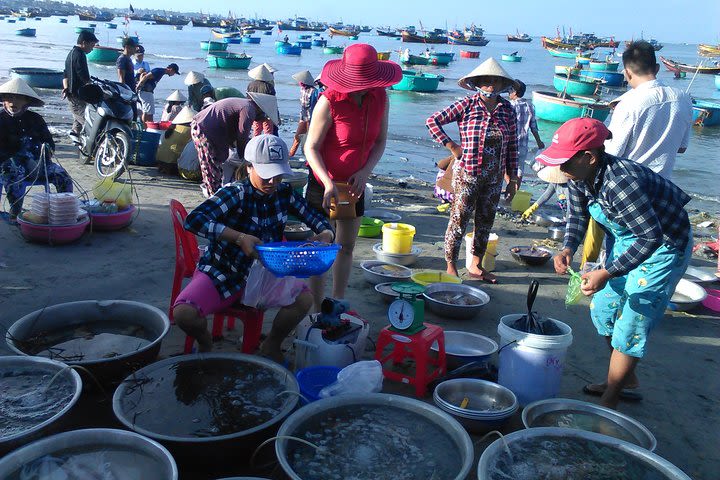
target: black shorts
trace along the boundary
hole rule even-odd
[[[309,170],[308,183],[305,197],[309,205],[316,210],[327,217],[329,217],[328,212],[322,208],[324,192],[324,186],[318,182],[313,173],[312,170]],[[356,203],[355,208],[356,217],[359,218],[363,217],[365,211],[364,204],[364,191],[363,193]]]

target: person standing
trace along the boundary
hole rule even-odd
[[[353,215],[336,219],[336,242],[342,247],[333,265],[333,298],[344,299],[352,264],[354,248],[364,210],[364,191],[367,180],[384,153],[387,138],[389,103],[385,88],[398,83],[402,78],[401,67],[394,62],[378,60],[376,50],[371,45],[359,43],[346,48],[341,60],[332,60],[326,63],[321,74],[323,82],[328,88],[317,101],[310,124],[304,152],[310,167],[306,197],[315,210],[329,212],[332,204],[338,206],[342,190],[343,196],[355,202]],[[324,297],[324,276],[311,278],[315,306],[318,310]]]
[[[155,68],[146,73],[142,74],[137,85],[137,90],[140,101],[142,113],[142,122],[152,122],[154,117],[155,107],[154,91],[158,83],[165,75],[172,76],[179,74],[179,67],[176,63],[172,63],[164,68]]]
[[[515,82],[492,56],[457,82],[461,87],[476,92],[431,115],[425,123],[433,140],[444,145],[458,161],[454,162],[452,176],[454,199],[445,236],[445,257],[447,264],[447,273],[458,276],[457,262],[462,241],[471,214],[475,211],[474,222],[473,261],[468,273],[473,278],[496,284],[497,278],[481,266],[500,197],[504,174],[509,179],[506,191],[507,198],[511,200],[517,190],[518,178],[518,165],[517,120],[515,112],[509,101],[500,97],[500,93],[513,87]],[[460,135],[459,145],[444,132],[442,126],[457,122]]]
[[[563,248],[553,259],[557,274],[566,274],[591,217],[607,231],[613,241],[604,267],[582,274],[581,292],[587,296],[593,296],[590,306],[590,315],[597,332],[607,340],[611,355],[605,383],[585,385],[584,392],[601,396],[601,405],[615,409],[620,399],[628,396],[624,389],[634,389],[640,384],[634,370],[645,352],[649,332],[662,319],[669,301],[691,258],[693,241],[686,205],[691,199],[684,191],[662,176],[632,160],[618,158],[605,152],[604,142],[612,135],[602,122],[589,118],[577,118],[564,123],[554,135],[552,145],[537,157],[538,161],[549,166],[557,166],[569,179],[569,211]]]
[[[117,58],[116,63],[118,82],[124,84],[134,92],[136,91],[136,85],[134,69],[134,64],[131,57],[136,53],[137,45],[134,39],[130,37],[125,37],[122,44],[123,48],[122,54]]]
[[[188,87],[187,102],[197,113],[203,109],[203,96],[201,92],[206,85],[212,89],[213,87],[209,80],[201,73],[193,71],[189,71],[183,83]]]
[[[261,64],[248,72],[248,76],[253,80],[248,85],[246,91],[248,93],[252,92],[275,96],[276,92],[274,84],[274,77],[267,64]],[[253,122],[252,135],[257,136],[261,134],[270,134],[277,135],[278,131],[278,126],[266,118],[263,122]]]
[[[314,84],[315,80],[309,71],[305,70],[292,75],[292,78],[297,81],[300,87],[300,117],[292,145],[289,153],[290,157],[294,156],[297,150],[304,141],[307,133],[312,111],[319,97],[319,93]]]
[[[97,38],[93,33],[86,31],[82,31],[78,36],[77,43],[71,50],[66,59],[64,73],[62,95],[69,103],[71,112],[73,116],[73,124],[70,135],[77,138],[82,130],[84,122],[84,113],[87,103],[78,97],[78,89],[90,82],[90,77],[86,55],[92,51],[98,42]]]
[[[523,98],[526,92],[526,85],[521,81],[515,78],[515,86],[511,88],[509,95],[510,102],[514,109],[517,117],[518,160],[518,170],[517,174],[518,180],[518,190],[522,181],[523,173],[526,160],[528,153],[528,147],[529,133],[532,133],[539,149],[544,149],[545,146],[540,137],[534,110],[532,103]]]
[[[140,74],[149,72],[151,69],[150,65],[144,58],[145,50],[142,45],[138,45],[134,58],[135,58],[134,64],[133,64],[136,77],[136,82]]]

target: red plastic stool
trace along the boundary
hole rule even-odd
[[[242,353],[251,354],[255,353],[259,345],[264,317],[264,312],[254,308],[242,306],[240,307],[232,307],[221,311],[214,314],[213,318],[212,333],[213,341],[222,337],[222,330],[227,317],[228,330],[233,330],[236,319],[240,320],[243,324],[242,348],[241,349]],[[194,338],[190,336],[186,336],[184,351],[187,354],[191,353],[194,342]]]
[[[425,396],[428,384],[446,372],[446,362],[444,336],[444,332],[442,328],[436,325],[425,323],[426,328],[414,335],[407,335],[390,330],[390,326],[383,328],[380,333],[377,343],[375,358],[382,364],[384,377],[390,379],[415,386],[415,393],[417,397]],[[391,360],[393,366],[401,363],[406,359],[412,359],[415,363],[415,375],[402,373],[391,369],[386,363]],[[432,345],[436,342],[438,343],[438,354],[436,358],[430,354]],[[393,347],[388,354],[384,354],[384,350],[389,344]]]

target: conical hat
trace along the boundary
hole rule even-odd
[[[253,92],[246,92],[250,98],[267,116],[275,125],[279,125],[279,114],[276,96]]]
[[[189,71],[184,81],[185,85],[189,85],[188,86],[196,84],[203,82],[205,78],[203,74],[198,72],[193,71]]]
[[[269,69],[264,65],[266,64],[261,64],[248,71],[248,75],[251,79],[263,81],[268,82],[272,82],[274,79]]]
[[[166,101],[168,101],[185,102],[187,99],[179,90],[175,90],[174,92],[169,95],[166,99]]]
[[[197,112],[189,106],[185,106],[175,117],[172,122],[173,124],[177,125],[190,123]]]
[[[538,178],[548,183],[561,184],[567,183],[569,179],[566,175],[561,172],[559,167],[546,166],[538,171],[537,174]]]
[[[466,89],[475,91],[473,81],[475,77],[490,76],[500,77],[505,80],[505,84],[504,88],[515,85],[514,80],[493,57],[489,57],[471,72],[458,80],[458,85]]]
[[[29,106],[43,106],[44,102],[32,88],[21,78],[14,78],[0,86],[0,97],[6,94],[20,95],[26,97],[30,100]]]
[[[295,73],[292,77],[294,79],[298,82],[305,85],[313,85],[315,80],[312,75],[308,70],[306,70],[299,72]]]
[[[264,65],[272,75],[273,74],[279,70],[267,63],[263,63],[263,67]]]

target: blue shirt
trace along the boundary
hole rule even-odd
[[[152,79],[148,79],[142,86],[142,90],[148,92],[154,92],[157,85],[161,78],[167,74],[166,68],[155,68],[149,71],[152,75]]]
[[[123,71],[123,83],[127,86],[134,91],[136,90],[136,83],[134,73],[134,66],[133,62],[129,56],[122,54],[124,55],[120,55],[116,61],[116,65],[117,69]]]

